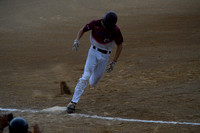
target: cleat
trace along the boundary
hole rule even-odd
[[[76,103],[72,102],[70,102],[67,106],[67,111],[70,115],[70,113],[74,113],[75,111],[75,107]]]

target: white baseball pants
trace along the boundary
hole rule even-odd
[[[103,75],[103,74],[105,70],[110,57],[110,55],[109,53],[107,54],[102,53],[93,48],[92,44],[89,50],[86,62],[84,69],[84,72],[82,76],[79,80],[75,88],[75,90],[72,101],[73,102],[77,103],[79,101],[80,97],[84,91],[87,86],[88,82],[89,82],[90,85],[94,87],[96,86]]]

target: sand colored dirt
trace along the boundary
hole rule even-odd
[[[110,117],[118,117],[130,119],[136,119],[193,122],[200,123],[200,11],[200,1],[194,0],[94,0],[45,0],[39,1],[35,0],[22,0],[16,1],[0,0],[0,108],[34,109],[39,110],[55,106],[66,106],[71,99],[73,95],[60,95],[60,82],[65,81],[73,94],[75,85],[82,74],[88,50],[90,46],[89,39],[89,33],[86,33],[81,40],[81,45],[77,53],[72,51],[72,45],[78,30],[93,19],[100,19],[106,11],[113,10],[118,14],[119,19],[117,24],[120,28],[124,38],[123,50],[115,69],[112,73],[105,73],[97,88],[87,87],[80,101],[77,105],[77,113]],[[141,123],[100,120],[80,117],[73,117],[69,116],[64,113],[59,114],[37,113],[26,113],[15,112],[14,115],[24,117],[29,123],[30,129],[34,122],[38,122],[40,126],[47,133],[92,133],[96,132],[101,133],[143,133],[196,133],[200,131],[200,126]],[[110,56],[113,57],[115,48]]]

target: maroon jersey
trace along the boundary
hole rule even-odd
[[[90,30],[92,30],[92,34],[91,32],[93,38],[99,43],[105,45],[113,41],[114,40],[117,45],[121,44],[123,42],[123,38],[120,30],[118,26],[114,26],[116,27],[112,30],[108,30],[102,26],[101,22],[101,18],[100,20],[94,20],[88,24],[86,24],[86,25],[83,29],[84,32],[86,32]]]

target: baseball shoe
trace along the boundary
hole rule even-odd
[[[67,106],[67,112],[70,113],[74,113],[75,111],[75,107],[76,103],[72,102],[70,102]]]

